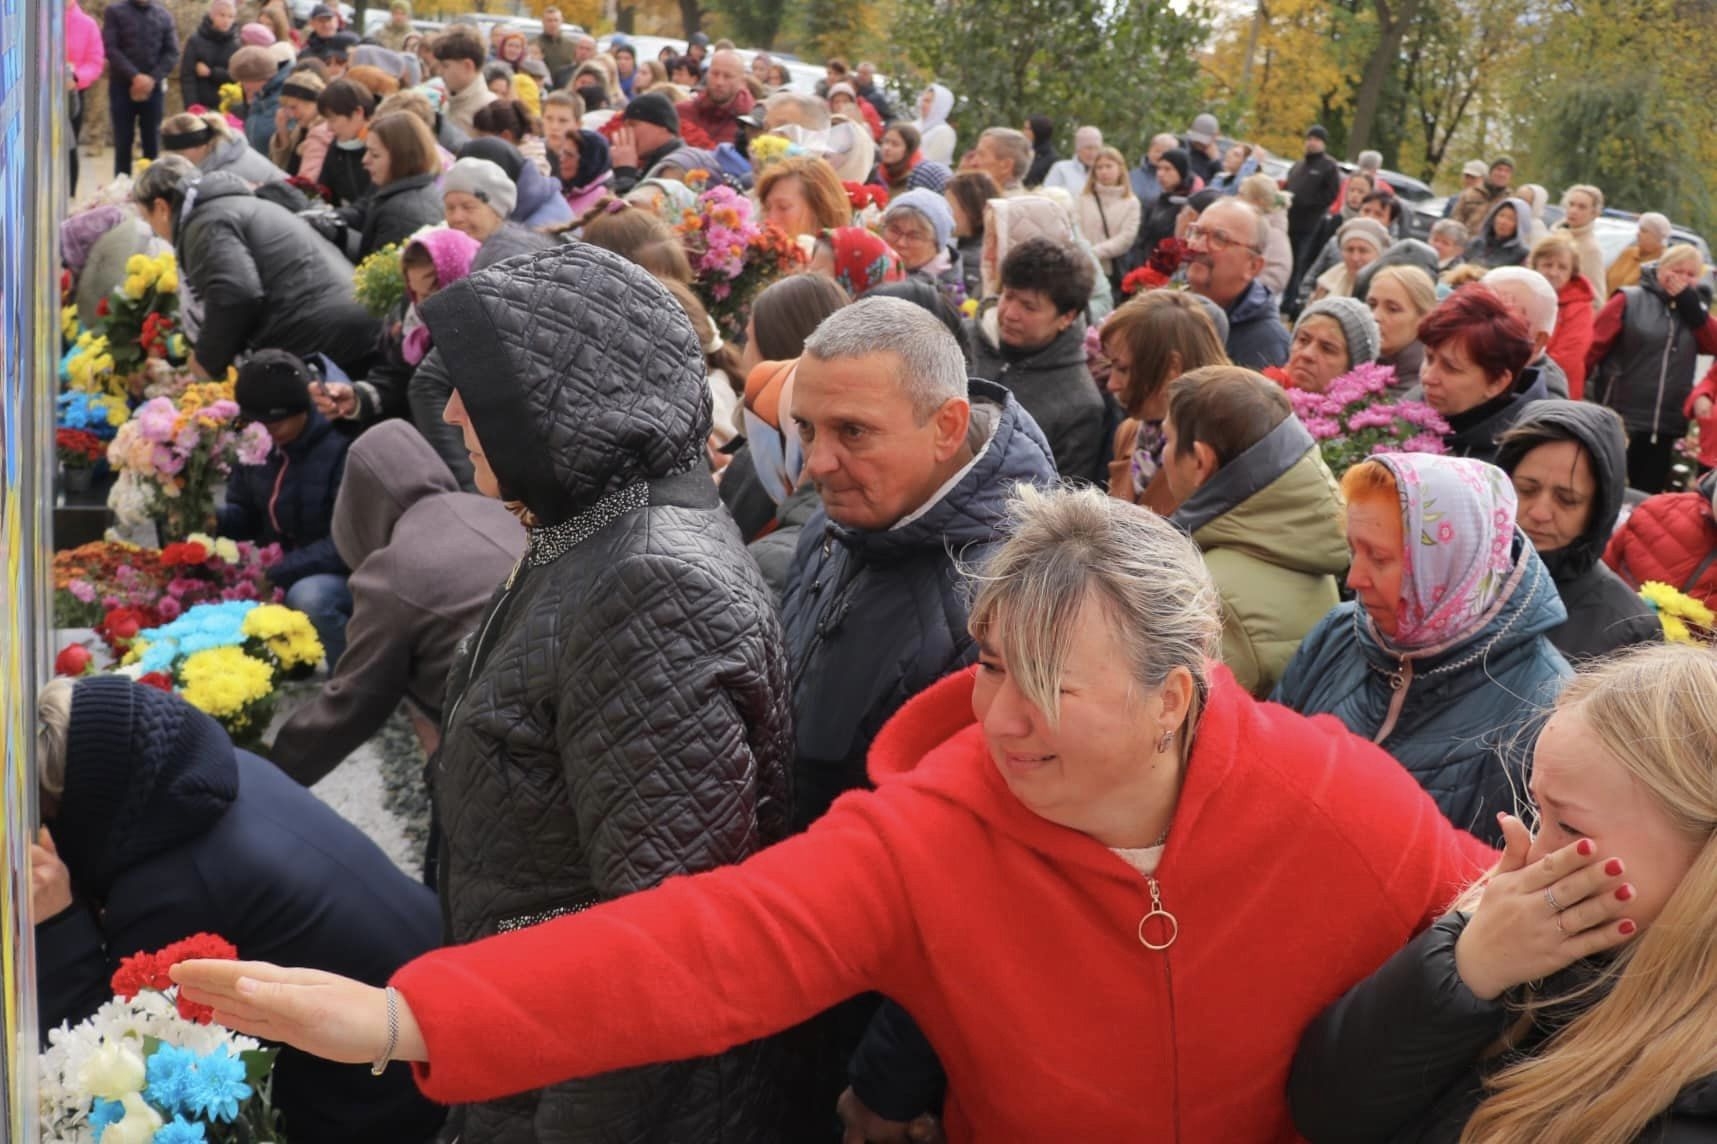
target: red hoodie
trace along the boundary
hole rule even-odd
[[[1151,902],[1144,877],[1096,840],[1041,819],[1014,799],[994,767],[971,712],[972,672],[947,678],[910,702],[877,737],[870,763],[877,790],[844,795],[812,829],[748,860],[522,931],[425,955],[394,976],[422,1029],[433,1064],[417,1072],[426,1095],[444,1102],[485,1101],[564,1079],[657,1061],[707,1055],[785,1028],[852,995],[874,989],[900,1002],[920,1024],[950,1076],[946,1121],[950,1141],[1294,1141],[1284,1087],[1297,1040],[1308,1021],[1433,920],[1494,855],[1449,825],[1417,783],[1383,752],[1335,723],[1254,701],[1219,667],[1158,875],[1163,907],[1178,917],[1179,936],[1165,952],[1145,948],[1137,933]]]
[[[1547,355],[1563,369],[1568,379],[1570,400],[1582,400],[1587,370],[1587,355],[1594,337],[1595,319],[1593,286],[1584,275],[1574,275],[1558,294],[1559,305],[1556,326],[1546,349]]]

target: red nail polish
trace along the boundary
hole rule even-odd
[[[1604,872],[1610,876],[1619,876],[1623,871],[1623,865],[1620,859],[1612,858],[1605,863]]]
[[[1618,900],[1625,901],[1632,899],[1635,893],[1633,887],[1628,884],[1623,884],[1616,892],[1616,896]]]
[[[1624,920],[1618,926],[1619,932],[1625,936],[1635,934],[1637,926],[1630,920]]]
[[[1581,856],[1589,856],[1595,851],[1595,844],[1589,839],[1583,839],[1576,845],[1577,853]]]

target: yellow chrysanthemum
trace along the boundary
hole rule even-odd
[[[239,550],[236,542],[227,538],[219,538],[214,542],[213,549],[214,555],[219,559],[230,564],[236,564],[240,558]]]
[[[121,660],[121,666],[129,666],[139,661],[150,645],[145,641],[138,639],[132,642],[128,651]]]
[[[123,425],[128,420],[130,415],[127,406],[122,402],[109,397],[102,402],[106,412],[106,418],[109,425],[116,428]]]
[[[126,278],[121,288],[122,292],[126,298],[133,301],[140,300],[148,288],[148,282],[142,275],[131,275]]]
[[[74,340],[78,335],[78,307],[74,304],[63,307],[62,312],[62,337],[69,342]]]
[[[248,710],[254,705],[270,697],[274,690],[273,670],[269,665],[244,653],[240,648],[230,646],[204,650],[188,657],[179,672],[182,695],[187,702],[219,720],[231,731],[243,730],[249,723]]]
[[[1641,587],[1638,594],[1657,611],[1667,642],[1694,642],[1693,627],[1709,632],[1717,622],[1717,613],[1700,601],[1675,589],[1672,585],[1659,581],[1646,581]]]
[[[266,604],[252,609],[246,616],[242,629],[244,636],[261,640],[280,662],[283,669],[290,671],[302,667],[313,667],[323,659],[324,650],[307,615],[280,605]]]
[[[137,253],[130,256],[127,260],[125,268],[128,275],[141,276],[152,264],[152,259],[147,254]]]

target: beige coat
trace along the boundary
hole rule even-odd
[[[1138,232],[1141,216],[1141,203],[1127,184],[1119,187],[1099,187],[1096,194],[1080,193],[1076,198],[1081,229],[1106,273],[1113,273],[1114,260],[1131,248]]]

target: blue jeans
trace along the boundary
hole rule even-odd
[[[131,173],[134,138],[139,137],[144,156],[152,161],[158,157],[164,106],[163,86],[158,82],[147,99],[136,103],[130,98],[129,84],[115,81],[109,84],[111,121],[114,139],[114,176]]]
[[[286,590],[285,606],[304,613],[313,625],[324,648],[330,674],[347,646],[345,630],[353,609],[353,600],[344,575],[326,574],[309,575],[297,581]]]

